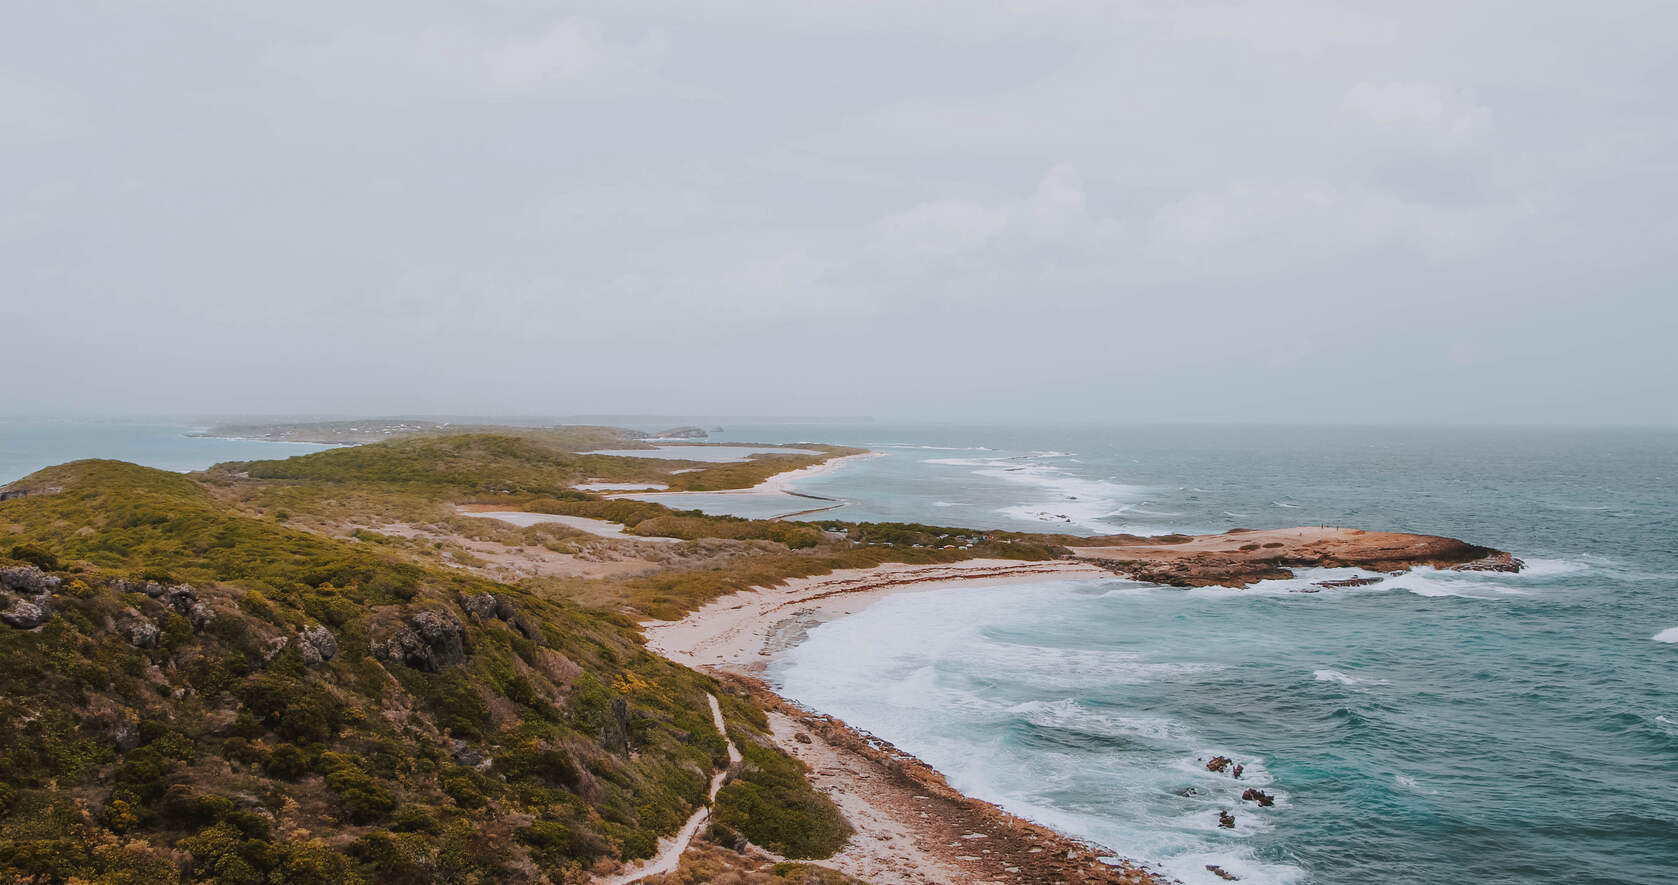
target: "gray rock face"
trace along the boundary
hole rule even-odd
[[[465,630],[459,620],[450,612],[429,610],[417,613],[411,617],[406,627],[375,647],[376,654],[386,660],[398,662],[412,668],[428,672],[435,672],[445,667],[457,665],[465,661]]]
[[[156,624],[136,612],[131,611],[119,618],[116,630],[137,648],[149,649],[156,647],[161,632]]]
[[[15,601],[8,609],[0,613],[0,620],[13,628],[22,629],[32,629],[46,622],[51,616],[50,610],[43,605],[20,599]]]
[[[61,583],[61,579],[33,566],[0,568],[0,586],[18,593],[36,596],[52,593]]]
[[[493,594],[482,594],[478,595],[464,595],[459,599],[463,609],[482,620],[493,618],[505,621],[518,632],[527,639],[541,644],[545,643],[545,637],[534,625],[516,611],[509,601]]]
[[[170,587],[161,595],[161,599],[179,613],[183,615],[188,615],[193,605],[197,600],[196,593],[193,588],[184,584]]]
[[[471,614],[486,620],[492,618],[507,620],[513,616],[514,610],[509,601],[488,593],[479,595],[463,595],[460,600],[462,607]]]
[[[471,614],[486,620],[496,616],[496,609],[499,601],[495,594],[485,594],[477,595],[461,595],[460,602],[462,608]]]
[[[213,610],[204,603],[198,602],[192,604],[186,613],[186,616],[195,629],[201,629],[210,621],[214,614]]]
[[[312,666],[333,658],[339,651],[337,640],[327,628],[318,625],[302,630],[299,635],[299,650],[305,663]]]
[[[481,765],[485,760],[483,754],[462,740],[452,740],[451,745],[451,757],[456,763],[464,766],[473,767]]]

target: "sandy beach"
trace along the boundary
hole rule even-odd
[[[1109,852],[1015,817],[989,803],[967,797],[950,787],[936,771],[878,738],[851,728],[838,719],[799,708],[774,693],[761,678],[773,657],[798,643],[815,624],[859,611],[893,593],[1061,578],[1110,577],[1111,573],[1090,563],[1071,561],[1027,562],[991,559],[929,565],[895,565],[841,571],[720,598],[678,621],[644,622],[649,648],[679,662],[720,676],[767,707],[776,744],[809,766],[813,783],[837,804],[857,831],[838,854],[820,862],[877,885],[932,885],[938,883],[1153,883],[1164,881],[1135,866],[1117,864]]]
[[[679,509],[687,502],[694,502],[717,497],[760,497],[765,499],[783,496],[788,497],[788,512],[769,518],[781,518],[833,509],[843,506],[843,501],[798,492],[790,488],[793,484],[832,472],[847,464],[870,458],[883,457],[884,453],[868,452],[833,458],[811,466],[776,474],[749,488],[708,491],[674,491],[645,493],[631,492],[604,495],[609,498],[629,498],[654,502]],[[822,506],[824,502],[832,502],[826,506]]]
[[[1092,563],[1065,561],[1028,562],[996,559],[979,559],[941,564],[919,565],[886,565],[873,568],[841,570],[822,576],[790,580],[783,585],[734,594],[714,600],[680,620],[643,622],[650,649],[690,667],[719,670],[746,676],[760,676],[774,655],[798,643],[805,631],[818,623],[860,611],[884,596],[909,590],[928,590],[952,586],[1064,577],[1112,577],[1110,572]]]

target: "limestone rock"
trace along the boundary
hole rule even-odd
[[[197,602],[192,604],[185,614],[195,629],[201,630],[214,617],[214,612],[206,603]]]
[[[52,593],[61,583],[61,579],[33,566],[0,568],[0,587],[22,594],[37,596]]]
[[[182,584],[167,588],[159,597],[177,612],[188,616],[193,606],[197,601],[196,591],[189,585]]]
[[[32,629],[39,626],[51,618],[50,610],[43,605],[19,599],[15,601],[8,609],[0,613],[0,620],[12,627],[19,629]]]
[[[471,614],[486,620],[497,617],[497,610],[501,602],[494,594],[485,593],[477,595],[461,595],[460,602],[462,608]]]
[[[451,741],[451,757],[457,764],[469,767],[477,767],[485,761],[483,754],[464,741],[458,739]]]
[[[299,650],[305,663],[311,665],[315,665],[331,659],[338,653],[339,647],[335,637],[325,626],[317,626],[303,629],[299,635]]]
[[[116,630],[137,648],[148,649],[156,647],[160,634],[158,626],[137,612],[131,611],[118,618]]]
[[[386,660],[401,663],[414,669],[431,672],[462,663],[466,655],[466,637],[464,627],[454,615],[445,611],[428,610],[419,612],[411,617],[406,627],[375,647],[375,654]]]

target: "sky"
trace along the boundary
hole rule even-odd
[[[870,415],[883,420],[1678,425],[1678,4],[1667,2],[1020,2],[617,0],[609,3],[135,0],[11,5],[0,44],[0,414],[567,414]]]

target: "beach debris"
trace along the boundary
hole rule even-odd
[[[1233,761],[1228,757],[1219,755],[1213,757],[1206,765],[1206,769],[1211,772],[1218,773],[1222,773],[1229,768]]]
[[[1241,798],[1245,801],[1256,801],[1260,807],[1271,807],[1274,803],[1274,798],[1273,796],[1255,788],[1248,788],[1243,793]]]
[[[1204,868],[1220,878],[1229,881],[1239,881],[1239,877],[1225,870],[1221,866],[1209,864]]]
[[[1235,825],[1235,816],[1226,810],[1219,812],[1218,824],[1220,828],[1234,829]]]

